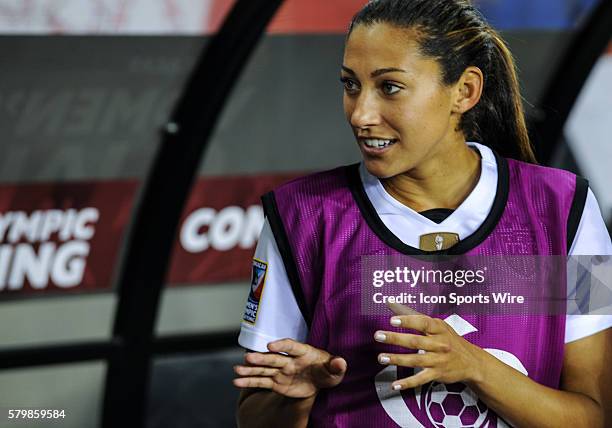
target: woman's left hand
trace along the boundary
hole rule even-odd
[[[414,375],[393,382],[392,388],[396,390],[412,388],[434,381],[445,383],[462,382],[468,384],[481,378],[482,354],[486,352],[477,346],[472,344],[459,335],[443,320],[420,314],[415,311],[413,315],[397,315],[391,318],[391,326],[415,330],[423,335],[388,331],[377,331],[374,336],[375,341],[391,345],[395,345],[409,349],[425,351],[420,353],[402,354],[381,353],[378,357],[379,363],[386,365],[394,365],[424,369]]]

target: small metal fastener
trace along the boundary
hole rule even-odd
[[[177,134],[180,128],[178,124],[174,122],[167,122],[164,127],[164,131],[169,134]]]

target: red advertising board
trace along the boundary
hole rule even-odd
[[[346,0],[333,2],[326,0],[286,0],[281,6],[268,26],[267,32],[279,34],[304,34],[313,33],[342,34],[346,33],[349,24],[354,14],[366,4],[367,0]],[[220,27],[234,3],[226,0],[213,0],[211,8],[206,32],[215,33]]]
[[[296,174],[290,175],[264,175],[245,177],[204,179],[199,181],[194,188],[180,223],[170,268],[168,282],[172,284],[232,281],[250,278],[251,266],[250,262],[264,219],[260,201],[260,196],[280,184],[294,178]]]
[[[131,180],[0,185],[0,299],[44,294],[71,293],[110,289],[120,250],[130,218],[139,183]],[[216,283],[248,279],[251,258],[264,218],[259,198],[262,194],[295,176],[294,174],[201,178],[195,184],[179,224],[168,276],[168,284],[177,285]],[[155,237],[151,237],[151,245],[155,245]]]

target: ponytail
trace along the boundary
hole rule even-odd
[[[485,32],[489,43],[489,59],[488,64],[482,64],[485,81],[482,95],[478,104],[462,116],[460,126],[468,140],[480,141],[490,146],[502,155],[532,163],[537,163],[529,137],[526,125],[519,84],[513,57],[506,44],[496,31],[488,27]]]
[[[438,61],[441,67],[443,83],[449,85],[457,82],[467,67],[474,66],[480,68],[484,76],[484,87],[480,102],[461,117],[459,127],[467,140],[480,142],[494,149],[502,155],[532,163],[536,161],[527,131],[517,75],[513,57],[505,43],[494,29],[493,30],[469,0],[372,0],[354,16],[349,29],[349,36],[354,26],[385,23],[401,28],[415,28],[419,36],[419,47],[422,54]]]

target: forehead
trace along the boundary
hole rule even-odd
[[[424,56],[419,52],[418,33],[415,29],[400,28],[387,24],[379,23],[370,25],[359,25],[354,28],[345,45],[344,58],[344,65],[352,69],[365,68],[361,71],[372,71],[364,69],[369,68],[374,69],[392,67],[403,69],[410,73],[426,72],[430,73],[438,70],[438,65],[435,60]]]

